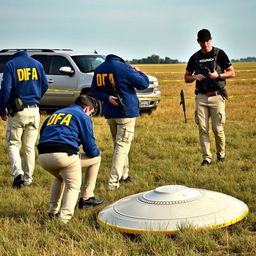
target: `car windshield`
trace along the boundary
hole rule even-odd
[[[104,56],[94,55],[79,55],[77,56],[72,56],[72,58],[77,65],[81,72],[86,73],[93,72],[97,66],[98,66],[105,61],[105,57]]]

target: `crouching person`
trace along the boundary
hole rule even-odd
[[[96,144],[93,131],[93,125],[90,116],[94,110],[94,106],[90,97],[81,94],[76,100],[74,104],[57,111],[45,120],[40,132],[40,138],[38,146],[39,156],[39,162],[41,166],[55,177],[52,182],[51,189],[49,218],[58,217],[62,222],[66,223],[72,218],[79,194],[82,181],[82,168],[86,166],[86,170],[81,197],[79,201],[79,208],[85,208],[102,204],[104,200],[97,200],[94,196],[94,192],[97,176],[101,161],[100,152]],[[79,146],[82,145],[84,152],[79,154]]]

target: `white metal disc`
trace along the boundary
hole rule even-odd
[[[248,208],[246,204],[235,198],[222,193],[208,190],[192,188],[180,185],[165,185],[157,188],[153,190],[128,196],[104,208],[98,215],[98,223],[109,226],[126,233],[136,234],[146,232],[162,232],[168,234],[172,234],[182,228],[188,228],[198,230],[221,228],[235,223],[244,218],[248,213]]]

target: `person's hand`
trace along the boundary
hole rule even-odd
[[[1,116],[1,118],[3,121],[7,121],[8,120],[8,116],[5,114]]]
[[[109,96],[109,102],[113,105],[115,106],[119,106],[119,103],[118,105],[117,100],[118,98],[114,96]]]
[[[205,78],[205,76],[201,74],[198,74],[193,76],[195,80],[200,81],[204,80]]]
[[[208,74],[211,79],[216,79],[220,76],[219,75],[215,69],[214,72],[211,73],[210,71]]]
[[[133,66],[131,65],[134,70],[138,72],[141,70],[136,66]]]

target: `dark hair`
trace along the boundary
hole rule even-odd
[[[81,106],[82,108],[86,108],[84,107],[88,106],[95,109],[95,106],[94,101],[96,100],[91,97],[87,95],[79,95],[76,99],[74,104]]]

